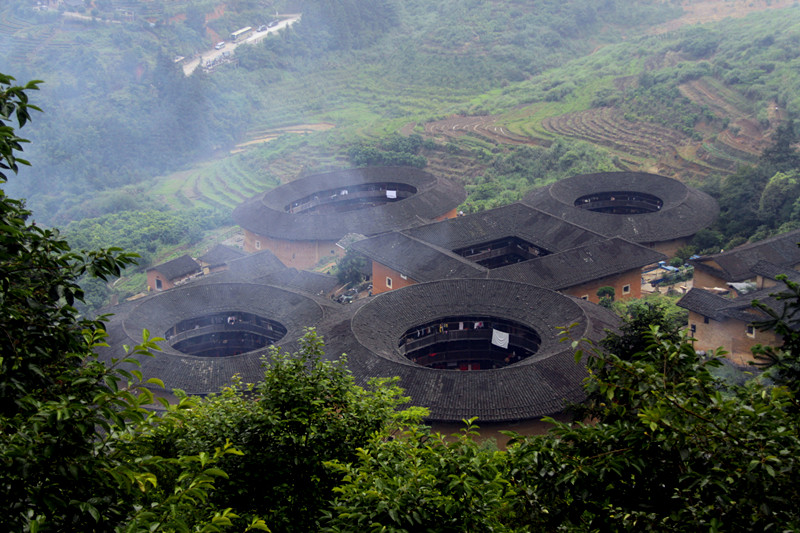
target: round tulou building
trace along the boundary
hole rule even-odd
[[[605,308],[540,287],[501,280],[459,279],[418,284],[379,295],[357,310],[352,319],[323,330],[329,354],[347,353],[349,367],[358,381],[364,385],[370,378],[399,376],[401,386],[412,399],[412,404],[429,408],[431,422],[456,423],[476,415],[482,423],[502,423],[531,420],[561,412],[567,402],[579,402],[585,398],[582,383],[587,374],[584,365],[576,363],[571,343],[560,341],[560,327],[572,326],[569,337],[599,340],[605,328],[615,328],[618,318]]]
[[[574,176],[533,191],[524,198],[523,203],[565,220],[609,237],[619,236],[629,241],[644,245],[670,256],[687,243],[695,233],[711,225],[718,215],[718,205],[713,198],[674,179],[659,175],[637,172],[608,172]]]
[[[287,267],[310,268],[324,257],[342,255],[345,251],[336,243],[349,234],[371,236],[390,231],[401,230],[457,216],[456,208],[467,198],[462,186],[452,181],[412,167],[376,167],[346,170],[314,175],[298,179],[252,198],[239,205],[233,212],[234,221],[244,230],[245,238],[244,249],[250,253],[269,248]]]
[[[167,391],[177,388],[191,394],[215,393],[231,382],[232,376],[239,374],[245,382],[258,382],[263,376],[261,358],[272,344],[294,346],[306,327],[313,327],[323,318],[323,308],[311,298],[272,286],[250,283],[209,283],[189,285],[172,289],[148,298],[115,315],[108,324],[108,331],[114,343],[111,349],[101,353],[101,358],[119,357],[123,344],[131,346],[141,342],[143,330],[148,330],[151,335],[165,338],[155,357],[139,357],[144,375],[161,378]]]

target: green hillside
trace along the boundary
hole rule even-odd
[[[0,69],[21,80],[42,78],[46,81],[33,100],[45,110],[28,128],[32,142],[25,155],[36,163],[9,184],[10,193],[25,196],[40,223],[65,227],[72,221],[97,218],[96,231],[102,233],[101,216],[127,211],[211,209],[223,226],[231,210],[245,198],[306,173],[352,166],[355,146],[381,151],[391,136],[417,134],[427,141],[407,157],[421,158],[429,170],[463,181],[469,193],[464,210],[481,210],[517,200],[530,189],[571,174],[601,170],[645,170],[670,175],[714,190],[741,166],[759,163],[759,155],[772,142],[777,126],[798,113],[799,8],[785,8],[664,32],[653,27],[682,15],[677,2],[569,1],[522,2],[406,1],[278,1],[269,6],[253,0],[230,2],[98,1],[74,14],[33,10],[27,1],[14,0],[0,8],[0,42],[9,53],[0,58]],[[242,26],[276,17],[302,12],[300,22],[255,44],[243,45],[211,71],[184,75],[182,63],[210,50],[217,39]],[[196,246],[209,229],[188,233],[181,246]],[[167,244],[147,252],[152,261],[171,255]],[[743,230],[721,230],[722,239],[748,237]],[[742,2],[725,2],[719,9],[737,9]],[[91,221],[83,221],[82,231],[92,233]]]

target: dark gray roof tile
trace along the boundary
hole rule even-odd
[[[575,363],[570,343],[560,342],[557,327],[577,323],[572,334],[598,339],[598,332],[617,323],[617,317],[605,309],[538,287],[499,280],[462,279],[419,284],[379,295],[357,310],[351,324],[351,331],[330,336],[328,346],[334,353],[347,352],[349,365],[358,381],[362,383],[375,376],[398,376],[413,404],[430,408],[432,420],[455,421],[475,416],[484,421],[508,421],[529,419],[562,411],[567,401],[581,401],[584,397],[582,381],[586,376],[584,366]],[[483,315],[512,320],[532,327],[542,338],[542,345],[534,356],[502,369],[465,372],[424,368],[406,359],[398,350],[398,340],[404,332],[418,325],[442,317],[459,315],[470,316]]]
[[[197,259],[211,266],[219,266],[229,262],[229,261],[243,257],[247,254],[239,248],[235,248],[221,244],[217,244]]]
[[[771,270],[790,269],[800,262],[800,248],[798,244],[800,240],[800,230],[797,230],[752,243],[749,243],[728,251],[702,257],[689,261],[696,268],[701,269],[729,282],[736,282],[746,280],[766,271],[756,272],[753,268],[762,261],[772,265]]]
[[[149,268],[146,271],[156,271],[160,273],[169,280],[172,280],[201,272],[201,266],[193,259],[187,255],[183,255],[175,259]]]
[[[237,224],[253,233],[284,240],[330,240],[337,241],[349,233],[357,233],[368,236],[428,223],[449,212],[465,200],[466,194],[462,186],[448,179],[411,167],[372,167],[353,169],[305,177],[259,195],[241,204],[234,210],[233,217]],[[379,183],[394,182],[406,184],[415,188],[417,193],[404,200],[373,207],[332,214],[293,214],[284,209],[297,200],[318,191],[341,188],[368,183]]]
[[[487,269],[471,262],[451,252],[421,241],[399,232],[393,232],[356,242],[350,248],[376,261],[405,275],[418,282],[467,277],[473,277],[485,275]]]
[[[664,255],[651,249],[627,241],[618,237],[590,243],[572,249],[491,270],[488,277],[529,283],[546,287],[556,290],[562,290],[576,285],[641,268],[665,259]]]
[[[608,237],[620,236],[630,241],[640,243],[661,242],[689,236],[710,225],[718,216],[718,206],[713,198],[672,178],[640,172],[609,172],[576,176],[556,182],[546,187],[534,190],[523,199],[523,203],[530,205],[562,219],[592,230]],[[580,198],[590,193],[619,192],[643,192],[655,196],[663,202],[660,210],[651,213],[628,215],[602,213],[576,207],[575,203]]]
[[[568,223],[540,210],[518,203],[502,207],[422,226],[404,231],[409,235],[448,250],[455,250],[507,237],[516,236],[552,253],[602,239],[602,236],[584,228]]]
[[[113,316],[108,326],[113,342],[111,347],[100,352],[101,360],[108,361],[123,354],[123,345],[131,346],[141,342],[143,330],[147,329],[153,336],[163,336],[167,330],[181,321],[220,312],[249,312],[280,323],[287,329],[287,334],[278,342],[279,346],[293,347],[307,326],[314,326],[323,318],[323,308],[311,298],[279,288],[249,283],[205,283],[180,287],[154,295],[141,301],[126,313]],[[204,394],[219,391],[221,387],[229,384],[232,376],[239,373],[245,382],[257,382],[262,377],[261,356],[267,352],[266,348],[234,356],[217,358],[191,356],[174,349],[166,342],[161,342],[162,351],[152,357],[136,356],[146,377],[159,377],[168,389],[179,388],[191,393]]]

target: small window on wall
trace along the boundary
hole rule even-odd
[[[401,279],[406,280],[408,279],[406,275],[402,274],[400,275]]]
[[[704,317],[703,322],[704,320],[704,324],[709,324],[709,319],[708,317]]]
[[[256,240],[255,243],[255,249],[260,250],[261,248],[261,242],[258,240]]]
[[[156,290],[162,290],[163,286],[162,284],[162,280],[158,278],[156,278],[155,281]]]
[[[582,301],[583,300],[587,300],[588,302],[589,298],[589,295],[585,295],[581,296]]]
[[[622,293],[623,295],[628,294],[630,294],[631,290],[631,286],[628,284],[629,285],[624,285],[622,289]]]
[[[392,280],[390,277],[386,277],[386,285],[388,288],[392,288]]]
[[[751,338],[754,338],[755,336],[755,327],[752,325],[748,325],[746,331],[747,336]]]

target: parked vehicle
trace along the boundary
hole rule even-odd
[[[253,27],[248,26],[235,31],[230,34],[230,41],[235,43],[241,41],[245,39],[253,33]]]
[[[225,41],[221,41],[217,43],[214,48],[217,50],[218,50],[222,49],[225,45]]]

